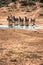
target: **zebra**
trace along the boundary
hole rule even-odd
[[[36,20],[35,22],[35,18],[31,18],[32,27],[33,25],[34,27]]]
[[[28,19],[25,15],[25,25],[28,26],[29,26],[29,17]]]
[[[24,26],[24,18],[19,17],[20,25],[23,26]]]
[[[7,17],[9,27],[12,27],[13,25],[12,15],[10,15],[9,17],[8,15],[8,19]]]
[[[19,19],[17,17],[13,16],[13,21],[14,25],[18,25],[18,21]]]

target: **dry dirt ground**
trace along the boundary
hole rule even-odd
[[[33,30],[35,31],[29,30],[15,29],[10,29],[12,28],[8,29],[0,29],[0,65],[41,65],[42,64],[43,65],[43,30]]]
[[[42,30],[40,29],[39,31],[39,29],[32,31],[34,30],[29,30],[15,29],[11,28],[3,29],[0,28],[0,65],[43,65],[43,28]],[[43,25],[43,16],[39,16],[39,13],[43,13],[43,9],[41,8],[39,8],[31,12],[26,12],[28,10],[26,8],[24,9],[25,8],[21,9],[14,9],[10,10],[12,9],[8,10],[10,9],[6,7],[2,7],[1,9],[0,7],[0,24],[8,24],[7,20],[6,19],[9,14],[12,13],[12,15],[14,15],[18,17],[21,16],[22,17],[26,16],[30,18],[32,17],[36,17],[37,21],[36,24],[41,25]],[[30,10],[31,11],[31,7]]]

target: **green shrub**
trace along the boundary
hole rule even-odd
[[[40,0],[31,0],[37,2]]]
[[[24,1],[19,2],[21,3],[21,6],[26,6],[28,4],[26,3],[28,2]]]
[[[30,1],[30,2],[23,1],[19,2],[21,3],[21,6],[29,6],[36,5],[35,2]]]
[[[43,7],[43,5],[40,5],[40,7]]]
[[[33,2],[28,2],[27,4],[30,6],[35,5],[37,5]]]
[[[43,16],[43,14],[38,14],[41,16]]]
[[[16,2],[18,0],[12,0],[12,2]]]

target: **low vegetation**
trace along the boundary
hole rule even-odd
[[[43,16],[43,14],[38,14],[41,16]]]
[[[19,1],[19,2],[21,5],[22,6],[30,6],[37,5],[35,3],[40,1],[38,0],[27,1],[29,2],[25,1],[21,1],[23,0]],[[0,7],[6,6],[12,1],[10,0],[1,0],[0,3]],[[12,0],[13,3],[16,4],[16,1],[18,0]],[[42,5],[41,7],[43,7]]]
[[[36,5],[35,2],[30,1],[30,2],[23,1],[19,2],[21,3],[21,6],[31,6]]]
[[[43,4],[42,4],[39,6],[43,8]]]
[[[43,63],[39,64],[42,65],[43,65]]]

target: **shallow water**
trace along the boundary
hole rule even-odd
[[[37,26],[39,25],[35,26],[37,25],[31,26],[33,25],[27,26],[26,26],[14,25],[13,28],[17,28],[24,29],[43,29],[43,26]],[[0,28],[11,28],[7,25],[0,25]]]

